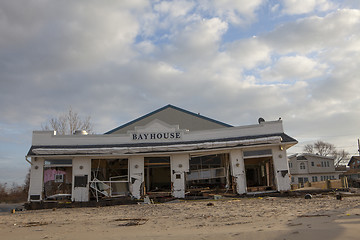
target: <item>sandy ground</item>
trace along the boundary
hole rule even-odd
[[[54,209],[18,212],[14,214],[4,212],[0,216],[0,238],[5,240],[18,239],[139,239],[147,240],[154,239],[252,239],[260,240],[265,239],[329,239],[360,239],[359,233],[360,221],[360,197],[345,197],[341,201],[332,196],[313,196],[313,199],[272,197],[256,198],[226,199],[201,201],[179,201],[175,203],[117,206],[93,208],[61,209]]]

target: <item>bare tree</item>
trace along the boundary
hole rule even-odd
[[[312,144],[307,144],[306,146],[305,144],[303,151],[307,153],[312,153],[313,155],[314,151],[314,145]]]
[[[334,155],[335,157],[335,163],[334,163],[336,167],[340,165],[346,165],[348,163],[349,159],[349,155],[350,155],[347,151],[343,150],[339,150],[341,151],[335,151]]]
[[[333,144],[324,142],[322,141],[318,141],[314,143],[314,148],[319,154],[319,155],[323,156],[327,156],[331,154],[335,151],[335,146]]]
[[[313,144],[308,144],[304,146],[303,151],[307,153],[317,154],[321,156],[327,156],[332,157],[335,159],[334,164],[335,166],[339,166],[341,164],[345,164],[348,160],[349,153],[344,150],[336,150],[336,148],[333,144],[322,141],[318,141]]]
[[[60,135],[72,134],[77,130],[84,130],[88,132],[89,133],[93,133],[93,126],[91,122],[91,118],[92,117],[88,116],[84,118],[81,118],[77,112],[73,111],[72,107],[71,106],[67,112],[62,114],[57,117],[50,118],[46,123],[42,125],[42,129],[45,130],[54,130]]]

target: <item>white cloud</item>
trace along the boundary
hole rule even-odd
[[[126,8],[127,4],[116,3],[112,5],[102,4],[94,1],[83,4],[78,3],[66,4],[66,1],[52,2],[45,1],[40,4],[36,2],[21,1],[25,6],[20,6],[20,0],[15,3],[2,2],[0,9],[4,9],[0,16],[4,21],[0,21],[0,29],[2,33],[0,37],[0,42],[2,57],[6,57],[9,64],[17,64],[17,70],[22,68],[43,71],[48,71],[71,68],[83,68],[106,60],[127,61],[132,56],[131,45],[138,32],[138,22],[132,14],[132,8]],[[22,11],[26,8],[31,8],[33,11]]]
[[[292,81],[305,80],[314,78],[322,76],[326,76],[326,71],[327,67],[326,64],[319,64],[316,60],[302,56],[284,56],[279,59],[273,66],[268,67],[262,71],[262,79],[265,81]]]
[[[155,51],[156,47],[151,41],[146,40],[141,42],[140,42],[137,44],[136,45],[137,50],[139,51],[141,55],[147,55],[151,54]]]
[[[225,33],[228,27],[227,23],[217,18],[213,18],[211,19],[205,19],[195,22],[180,30],[171,37],[172,42],[165,46],[163,55],[175,65],[179,65],[181,67],[192,67],[194,62],[199,61],[207,64],[210,58],[215,57],[219,49],[222,35]]]
[[[238,67],[249,69],[254,68],[261,63],[265,63],[270,61],[271,48],[266,44],[262,42],[257,40],[257,38],[249,38],[251,39],[246,39],[234,42],[228,45],[226,49],[227,53],[232,57],[232,59]]]
[[[256,20],[255,12],[264,1],[262,0],[254,0],[250,1],[246,0],[239,0],[235,1],[229,0],[208,0],[200,3],[200,7],[204,9],[226,21],[232,24],[239,25],[246,25]]]
[[[283,6],[283,13],[288,14],[303,14],[310,13],[314,11],[326,11],[332,9],[334,9],[336,5],[330,0],[282,0]]]
[[[172,18],[176,18],[178,17],[187,15],[188,12],[193,9],[194,5],[195,5],[194,2],[183,0],[176,0],[174,1],[163,1],[156,3],[155,2],[154,9],[156,11],[162,15],[169,15],[171,19]]]
[[[343,9],[345,10],[340,10],[330,13],[324,17],[315,16],[302,19],[282,25],[273,31],[263,36],[262,40],[263,40],[277,51],[283,54],[295,52],[303,54],[307,54],[316,51],[322,51],[328,48],[332,48],[340,46],[344,43],[344,41],[354,34],[358,33],[360,28],[360,11],[353,9]]]

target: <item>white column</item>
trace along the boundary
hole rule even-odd
[[[246,193],[246,178],[244,161],[242,151],[240,150],[232,150],[230,153],[230,157],[231,171],[232,175],[235,179],[236,185],[236,190],[238,194],[242,194]]]
[[[139,199],[141,198],[142,189],[144,181],[144,157],[142,156],[132,156],[128,158],[129,164],[129,174],[130,178],[129,187],[130,192],[134,198]]]
[[[185,173],[190,171],[189,170],[189,155],[187,154],[181,154],[177,155],[172,155],[170,159],[171,171],[172,192],[172,196],[176,198],[185,198],[185,185],[186,187],[185,180]]]
[[[44,163],[44,159],[42,158],[38,158],[33,157],[31,160],[30,181],[29,191],[28,196],[28,201],[39,201],[43,200],[43,183]]]
[[[291,189],[290,182],[289,172],[287,156],[285,148],[281,147],[282,146],[277,146],[272,149],[274,166],[275,182],[276,180],[277,191],[287,191]]]
[[[89,182],[91,179],[91,159],[87,158],[82,158],[78,157],[80,158],[74,158],[72,161],[72,201],[80,202],[84,202],[89,201]],[[75,180],[76,176],[78,178],[87,178],[86,185],[78,186],[75,185]]]

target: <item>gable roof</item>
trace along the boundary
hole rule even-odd
[[[104,134],[121,133],[125,133],[129,130],[133,129],[138,124],[144,125],[149,122],[155,119],[158,119],[173,125],[179,125],[180,128],[184,129],[195,130],[199,130],[212,129],[226,127],[232,127],[231,125],[209,118],[169,104],[165,106],[138,118],[118,127],[107,132]],[[173,117],[169,116],[165,117],[162,113],[166,112],[173,113]],[[181,118],[180,120],[179,117],[185,118],[183,122]],[[190,120],[193,122],[189,123],[189,121]]]
[[[352,156],[347,165],[348,166],[350,166],[352,162],[359,160],[360,160],[360,156]]]
[[[312,156],[312,158],[316,158],[330,160],[334,160],[334,157],[328,156],[322,156],[317,154],[309,153],[298,153],[294,154],[288,157],[291,158],[295,158],[296,156],[296,160],[310,160],[311,158]],[[310,156],[310,159],[309,158]]]

